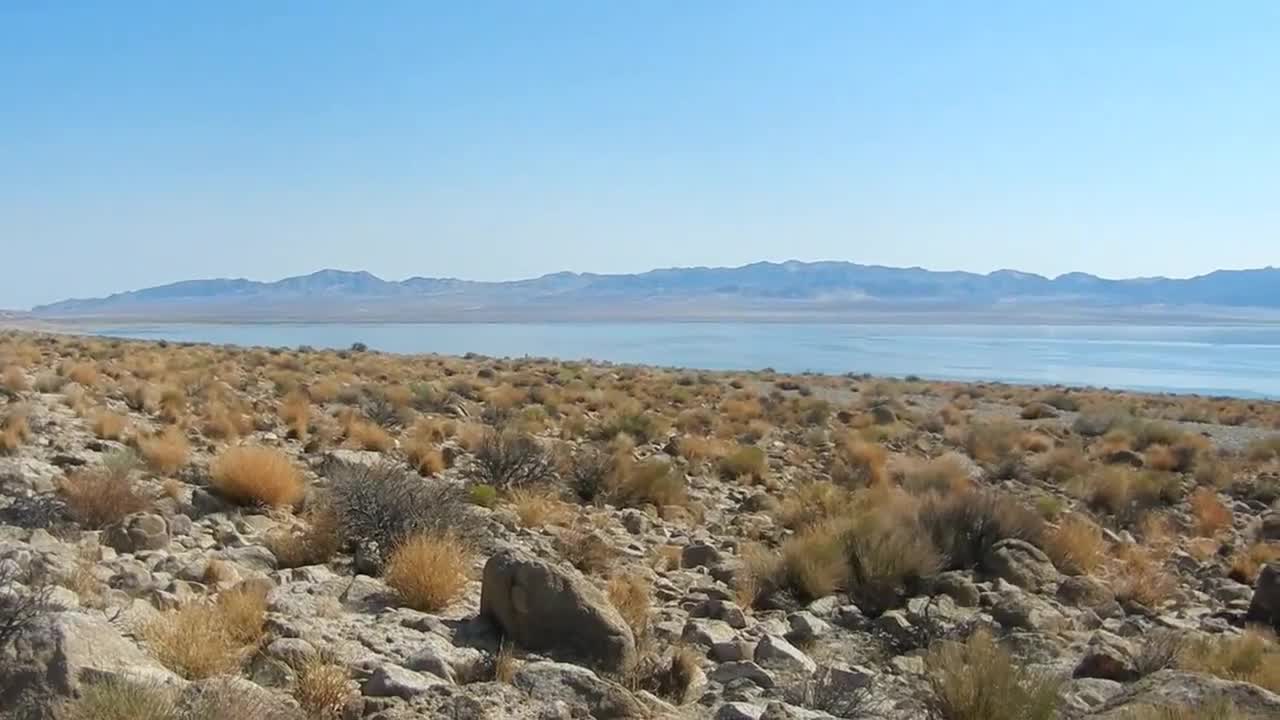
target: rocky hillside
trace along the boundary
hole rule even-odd
[[[707,373],[545,361],[189,346],[13,333],[0,335],[0,717],[183,720],[414,718],[859,718],[969,720],[1280,717],[1280,434],[1280,405],[1262,402],[842,377]]]

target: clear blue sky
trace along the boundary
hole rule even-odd
[[[393,280],[416,274],[503,280],[561,270],[625,272],[680,265],[735,265],[763,259],[825,259],[983,271],[1008,267],[1050,274],[1082,269],[1110,276],[1195,274],[1215,268],[1280,264],[1280,2],[733,2],[717,1],[551,2],[45,2],[0,2],[0,307],[19,307],[196,277],[231,276],[271,279],[328,267],[366,269]]]

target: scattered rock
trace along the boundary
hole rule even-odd
[[[635,664],[636,656],[635,643],[630,629],[602,592],[578,573],[540,560],[520,551],[508,549],[501,551],[490,558],[484,567],[480,611],[483,616],[493,619],[508,637],[526,649],[549,653],[555,657],[582,661],[607,672],[624,672]]]

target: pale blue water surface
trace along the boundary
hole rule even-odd
[[[372,349],[400,353],[478,354],[502,357],[536,356],[709,369],[758,369],[770,367],[783,372],[864,373],[891,376],[916,375],[932,379],[1004,381],[1013,383],[1084,385],[1149,391],[1280,398],[1280,326],[1106,326],[752,323],[431,323],[427,324],[155,324],[96,328],[98,334],[146,339],[260,346],[345,348],[362,341]]]

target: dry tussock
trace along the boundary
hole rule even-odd
[[[651,587],[647,580],[636,573],[614,575],[609,581],[606,587],[609,600],[630,628],[638,645],[643,645],[649,633],[651,605]]]
[[[29,440],[31,435],[26,406],[16,406],[8,409],[0,420],[0,453],[10,453],[15,451]]]
[[[1063,518],[1058,525],[1047,533],[1044,549],[1059,570],[1069,574],[1091,574],[1102,565],[1106,557],[1107,544],[1103,536],[1101,528],[1084,516],[1077,513],[1072,513]]]
[[[127,469],[122,472],[103,468],[91,470],[82,470],[72,473],[60,486],[61,495],[73,519],[86,529],[99,529],[123,519],[127,515],[147,509],[151,504],[151,500],[137,491]]]
[[[214,460],[210,468],[210,478],[213,488],[233,502],[244,504],[257,503],[270,506],[292,506],[301,499],[303,492],[303,478],[288,456],[278,449],[259,446],[237,446],[223,451]]]
[[[100,410],[94,413],[90,421],[90,428],[97,438],[108,440],[119,440],[124,436],[128,423],[126,418],[116,413],[106,410]]]
[[[1227,680],[1248,682],[1273,692],[1280,692],[1280,648],[1273,633],[1256,627],[1239,635],[1196,638],[1185,643],[1180,662],[1182,669],[1210,674]]]
[[[318,657],[313,657],[297,668],[297,674],[292,694],[308,717],[314,720],[335,720],[341,717],[344,709],[348,703],[356,694],[348,669],[344,665]]]
[[[1058,703],[1058,681],[1035,674],[1016,661],[985,629],[980,629],[963,642],[945,641],[931,648],[925,658],[930,695],[928,704],[933,717],[949,720],[1050,720],[1055,716]]]
[[[471,551],[467,544],[452,533],[422,534],[411,537],[394,550],[388,559],[383,578],[407,606],[425,612],[436,612],[447,608],[461,593],[468,583],[471,564]]]
[[[264,625],[265,595],[249,590],[234,590],[223,594],[216,602],[193,603],[161,614],[144,626],[142,636],[151,652],[163,665],[186,679],[197,680],[235,672],[239,668],[253,647],[261,638]]]
[[[1199,488],[1191,495],[1190,502],[1195,532],[1202,537],[1212,537],[1225,529],[1232,527],[1233,515],[1230,509],[1219,499],[1218,495],[1214,490],[1207,488]]]
[[[190,444],[185,434],[178,427],[169,427],[160,433],[138,438],[136,444],[141,455],[151,470],[161,475],[171,475],[187,464],[190,453]]]
[[[1263,566],[1269,563],[1280,561],[1280,543],[1274,542],[1258,542],[1250,545],[1246,548],[1236,551],[1231,557],[1229,562],[1230,566],[1229,575],[1234,580],[1250,585],[1254,585]]]

